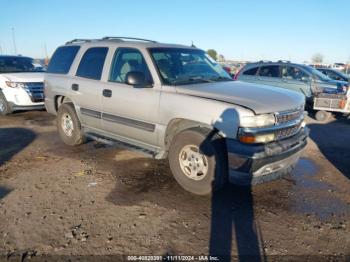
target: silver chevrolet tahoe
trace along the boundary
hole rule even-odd
[[[143,39],[119,37],[106,37],[101,39],[75,39],[58,48],[52,56],[44,81],[45,105],[48,112],[57,115],[58,132],[64,143],[72,146],[82,144],[88,138],[105,142],[115,142],[151,155],[157,159],[168,158],[171,171],[179,184],[185,189],[193,193],[204,195],[222,187],[227,181],[238,184],[249,185],[270,181],[290,172],[298,160],[307,142],[308,131],[304,121],[304,96],[295,92],[266,86],[235,81],[212,59],[203,51],[194,47],[161,43]]]

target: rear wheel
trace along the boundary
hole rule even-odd
[[[64,143],[71,146],[83,144],[85,140],[82,130],[80,120],[79,120],[74,108],[73,104],[69,103],[66,103],[61,105],[58,110],[57,119],[57,126],[59,134]]]
[[[209,194],[213,191],[220,189],[224,185],[227,180],[227,157],[225,141],[213,131],[202,128],[195,128],[183,131],[176,135],[170,148],[169,153],[169,164],[175,179],[184,189],[194,194],[203,195]]]
[[[330,117],[330,113],[325,111],[317,111],[315,115],[316,120],[321,121],[321,122],[325,121]]]
[[[10,106],[9,103],[8,103],[6,98],[2,92],[0,90],[0,115],[4,116],[5,115],[10,114],[12,111]]]

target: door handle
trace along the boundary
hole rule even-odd
[[[71,89],[74,91],[78,91],[79,89],[79,85],[77,84],[72,84]]]
[[[112,97],[112,90],[108,89],[104,89],[103,92],[103,96],[106,97]]]

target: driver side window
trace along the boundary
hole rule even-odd
[[[285,79],[301,81],[309,81],[310,79],[309,75],[307,74],[299,68],[297,67],[287,66],[283,66],[281,72],[282,78]]]
[[[126,75],[130,72],[142,72],[145,76],[146,82],[152,85],[153,81],[146,63],[140,51],[136,49],[130,48],[118,48],[115,53],[112,63],[109,78],[110,82],[126,83]]]

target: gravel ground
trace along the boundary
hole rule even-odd
[[[262,260],[284,257],[301,259],[310,256],[316,259],[326,255],[350,255],[350,120],[332,118],[328,123],[318,123],[310,118],[308,120],[311,133],[308,145],[295,171],[289,176],[279,180],[250,188],[240,188],[229,185],[221,191],[209,197],[199,197],[186,192],[172,178],[167,162],[150,159],[138,153],[93,142],[77,147],[68,147],[61,142],[56,132],[55,119],[44,111],[21,112],[0,119],[0,254],[9,257],[20,255],[25,258],[34,255],[115,255],[119,254],[134,255],[162,255],[181,254],[185,255],[216,254],[239,256],[255,255]]]

